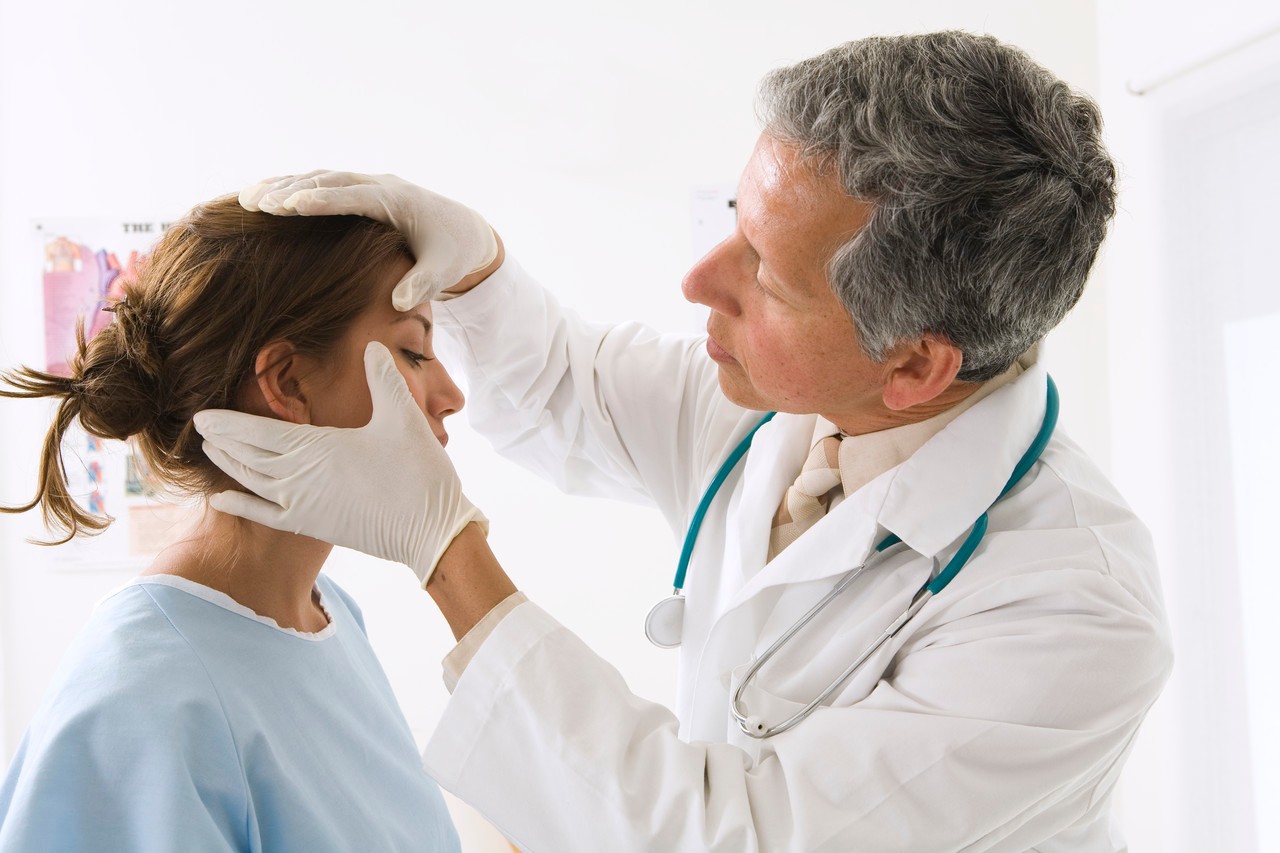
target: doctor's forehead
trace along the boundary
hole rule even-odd
[[[807,155],[801,147],[762,133],[757,139],[741,175],[739,189],[743,189],[747,183],[756,193],[765,192],[773,194],[804,194],[806,188],[818,182],[825,176],[826,170],[820,168],[821,158],[811,155]]]
[[[761,134],[739,182],[737,204],[738,224],[759,253],[773,255],[775,251],[798,257],[820,256],[823,264],[830,253],[864,226],[874,206],[847,194],[833,165],[830,169],[820,158],[805,153],[798,147]]]

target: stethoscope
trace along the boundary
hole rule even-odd
[[[987,532],[988,513],[984,512],[975,522],[955,555],[917,591],[908,605],[862,653],[821,693],[793,716],[772,726],[757,716],[749,715],[742,706],[742,694],[755,675],[778,651],[861,575],[882,560],[884,552],[903,541],[892,533],[876,545],[871,559],[844,574],[832,589],[752,663],[734,693],[731,705],[732,714],[744,734],[761,740],[787,731],[809,716],[842,685],[936,595],[946,588],[973,555]],[[723,484],[750,447],[755,435],[777,413],[771,412],[763,417],[738,444],[720,467],[696,508],[684,541],[675,577],[673,594],[654,605],[646,620],[645,633],[651,642],[661,648],[673,648],[681,645],[685,603],[682,589],[697,536],[708,508]],[[999,502],[1027,473],[1040,458],[1055,429],[1059,411],[1058,391],[1051,377],[1047,377],[1047,402],[1042,426],[993,504]],[[938,561],[935,556],[933,569],[937,569]]]

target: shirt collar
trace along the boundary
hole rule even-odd
[[[1021,373],[958,415],[895,470],[878,515],[879,523],[923,556],[934,556],[961,537],[995,501],[1042,425],[1046,409],[1046,370],[1033,360],[1020,362]]]
[[[959,403],[927,420],[866,434],[843,437],[839,450],[839,471],[844,495],[851,494],[887,471],[905,462],[931,439],[964,413],[997,390],[1012,382],[1034,363],[1036,354],[1032,352],[1016,363],[1002,374],[989,380]],[[820,416],[816,420],[811,447],[826,437],[842,432],[835,424]]]

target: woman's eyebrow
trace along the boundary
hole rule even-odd
[[[424,333],[430,335],[432,328],[432,322],[422,315],[414,313],[409,313],[398,317],[393,323],[393,325],[402,322],[410,320],[416,320],[420,322],[424,329]]]

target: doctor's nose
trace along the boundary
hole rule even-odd
[[[738,313],[737,291],[738,283],[734,278],[742,272],[735,258],[735,237],[731,236],[714,247],[687,272],[682,282],[682,293],[688,301],[706,306],[719,313],[733,315]]]

